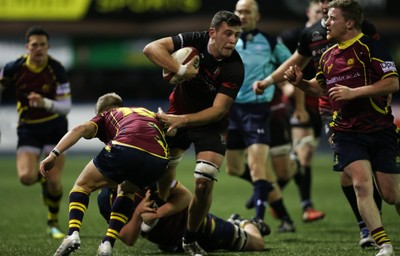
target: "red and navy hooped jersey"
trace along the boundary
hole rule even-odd
[[[351,88],[355,88],[370,85],[389,76],[394,76],[399,77],[393,60],[382,43],[360,33],[359,35],[347,41],[335,45],[326,51],[321,58],[318,70],[316,77],[320,85],[327,90],[337,85],[343,85]],[[335,131],[350,131],[363,133],[375,131],[384,129],[393,125],[393,118],[390,105],[391,95],[379,96],[358,98],[351,100],[334,101],[330,98],[333,114],[333,120],[329,126]]]
[[[311,26],[304,29],[299,41],[297,50],[300,55],[305,56],[312,57],[312,61],[315,72],[317,69],[320,58],[324,52],[334,44],[334,43],[327,40],[327,34],[326,27],[323,25],[325,21],[321,20],[315,23]],[[318,105],[320,109],[326,109],[330,111],[331,107],[330,108],[328,97],[326,96],[322,96],[317,99],[314,96],[314,100],[311,104],[315,106]]]
[[[97,126],[96,134],[92,137],[97,137],[109,147],[116,144],[141,150],[158,157],[168,159],[169,157],[169,152],[167,143],[165,139],[165,135],[160,122],[156,117],[155,113],[147,109],[140,107],[122,107],[101,113],[90,120]]]
[[[172,37],[175,51],[181,48],[189,46],[195,47],[200,52],[200,65],[198,75],[193,79],[177,85],[169,97],[170,103],[169,113],[180,114],[196,113],[212,106],[215,98],[218,93],[224,94],[235,100],[238,92],[243,82],[244,76],[244,65],[238,53],[234,50],[230,56],[221,60],[217,60],[208,52],[207,48],[209,37],[207,30],[202,32],[189,32],[180,34]]]
[[[17,108],[19,115],[20,122],[25,123],[39,123],[54,119],[60,115],[58,114],[52,113],[43,108],[30,108],[27,96],[32,92],[35,92],[49,99],[55,100],[65,97],[70,97],[70,86],[68,80],[67,73],[62,64],[49,56],[47,64],[40,68],[34,68],[28,64],[28,56],[25,55],[12,62],[7,63],[1,73],[0,76],[1,83],[7,87],[15,86],[16,90]]]

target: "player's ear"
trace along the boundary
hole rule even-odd
[[[217,30],[213,27],[210,27],[208,31],[209,35],[211,39],[215,39],[216,31]]]
[[[353,29],[354,28],[355,22],[354,20],[348,20],[347,23],[347,28],[349,29]]]

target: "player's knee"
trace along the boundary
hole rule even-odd
[[[37,175],[34,176],[30,175],[24,174],[19,176],[19,180],[22,184],[27,186],[35,184],[39,180]]]
[[[239,172],[237,168],[235,168],[232,166],[227,165],[225,171],[226,169],[226,173],[229,175],[234,176],[239,176]]]
[[[195,178],[200,179],[206,179],[212,181],[216,181],[219,173],[219,170],[217,166],[210,162],[202,160],[198,160],[196,164],[195,170],[194,174]]]

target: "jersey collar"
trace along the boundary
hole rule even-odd
[[[363,36],[364,35],[361,31],[361,33],[354,37],[348,40],[341,42],[338,44],[340,50],[341,49],[345,49],[352,45],[353,44]]]

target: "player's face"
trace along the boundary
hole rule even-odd
[[[333,1],[331,0],[320,0],[319,3],[320,9],[321,9],[324,20],[327,20],[328,18],[328,6],[329,2]]]
[[[48,43],[47,37],[43,35],[33,35],[29,37],[29,40],[27,44],[26,43],[26,48],[28,51],[29,56],[31,61],[37,64],[42,64],[47,61],[48,55],[49,44]]]
[[[242,25],[241,27],[243,31],[247,32],[252,30],[256,28],[258,20],[259,20],[259,14],[254,4],[250,1],[244,0],[242,0],[237,2],[236,7],[235,14],[240,18]]]
[[[224,21],[218,29],[210,28],[210,36],[212,40],[210,47],[210,53],[217,59],[225,58],[230,56],[234,50],[237,42],[239,38],[241,32],[241,28],[239,26],[235,27],[227,26],[229,25]]]
[[[307,16],[310,24],[313,24],[321,19],[323,15],[322,16],[322,11],[318,3],[312,3],[309,7],[307,11]]]
[[[347,22],[342,14],[341,10],[337,8],[330,8],[328,14],[328,18],[326,21],[327,35],[327,39],[330,40],[334,40],[338,42],[344,41],[346,37],[347,33]]]

